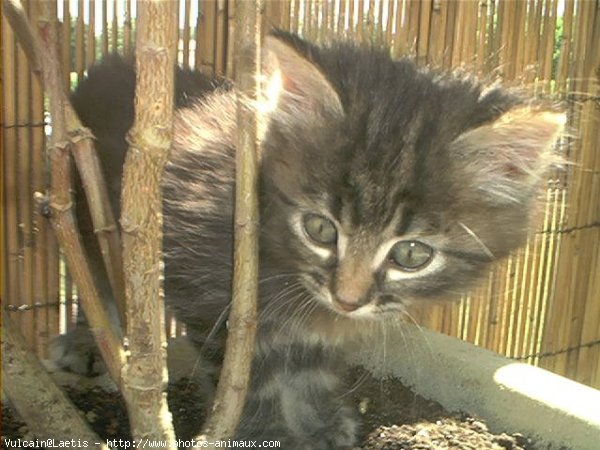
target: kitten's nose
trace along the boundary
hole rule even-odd
[[[363,302],[348,302],[338,297],[335,299],[335,303],[343,310],[347,312],[351,312],[354,311],[359,308],[363,305]]]
[[[338,291],[334,298],[334,304],[339,308],[345,312],[351,312],[356,310],[369,303],[370,301],[370,295],[368,291],[358,295],[347,295],[352,293],[351,292],[345,291]],[[356,292],[353,294],[357,294]]]
[[[336,306],[346,312],[353,312],[369,302],[369,292],[373,283],[373,276],[371,267],[363,256],[364,252],[356,251],[346,255],[340,262],[336,274],[334,293],[335,302]]]

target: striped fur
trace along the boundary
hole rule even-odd
[[[393,322],[408,305],[455,297],[480,276],[491,260],[501,258],[524,241],[539,179],[547,165],[549,148],[560,129],[560,115],[527,105],[521,98],[498,87],[486,88],[472,78],[423,70],[408,60],[392,61],[386,52],[337,43],[321,48],[281,31],[266,39],[264,72],[270,80],[279,77],[280,86],[267,117],[261,157],[260,314],[259,339],[254,362],[252,389],[238,434],[240,438],[280,439],[286,449],[335,449],[351,447],[359,429],[352,408],[342,403],[340,348],[372,332],[381,319]],[[178,98],[173,149],[164,179],[165,298],[200,348],[219,354],[220,340],[206,338],[222,335],[231,294],[235,150],[235,87],[192,74],[179,73]],[[132,69],[119,60],[108,61],[94,69],[73,96],[80,118],[93,130],[108,176],[121,175],[114,161],[123,157],[125,132],[131,124]],[[416,271],[395,265],[390,255],[397,243],[418,240],[433,251],[430,260]],[[328,245],[317,243],[303,230],[306,214],[318,214],[335,227],[337,240]],[[129,83],[116,84],[123,71],[130,73]],[[127,116],[110,121],[113,109]],[[99,96],[110,105],[98,108]]]

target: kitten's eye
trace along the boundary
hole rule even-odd
[[[337,241],[337,231],[335,225],[328,219],[322,216],[314,214],[306,214],[303,219],[303,223],[306,234],[314,241],[319,244],[325,245],[332,244]]]
[[[390,252],[390,259],[397,265],[404,270],[411,271],[417,270],[423,268],[431,259],[433,254],[433,250],[430,246],[418,241],[400,241],[393,246]]]

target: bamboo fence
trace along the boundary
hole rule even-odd
[[[600,2],[596,0],[494,0],[472,1],[425,0],[294,0],[265,2],[264,28],[280,27],[320,42],[340,38],[387,46],[395,57],[410,56],[420,64],[449,69],[460,68],[492,81],[500,78],[507,85],[520,87],[535,95],[564,103],[568,113],[568,129],[559,146],[569,162],[564,170],[554,170],[541,197],[539,220],[525,246],[494,266],[483,284],[457,302],[414,311],[413,318],[419,324],[468,341],[512,358],[534,364],[600,389],[600,123]],[[74,325],[77,309],[77,291],[66,269],[47,219],[43,197],[48,185],[44,147],[48,123],[43,94],[4,18],[2,23],[3,187],[3,306],[21,330],[29,346],[45,358],[49,339]],[[112,51],[131,55],[135,41],[137,8],[134,1],[58,0],[57,13],[62,22],[62,63],[66,77],[64,86],[71,87],[81,78],[88,66]],[[227,0],[179,1],[179,64],[230,77],[234,75],[233,59],[235,3]],[[169,334],[181,333],[180,326],[168,320]],[[22,2],[33,13],[30,2]]]

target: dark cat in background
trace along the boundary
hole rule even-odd
[[[356,339],[365,339],[386,322],[397,321],[408,306],[457,296],[484,272],[490,261],[504,256],[523,243],[538,186],[548,165],[550,148],[561,128],[562,115],[534,107],[500,87],[486,88],[473,79],[421,69],[408,60],[393,61],[386,52],[339,43],[320,48],[288,33],[276,32],[265,39],[265,75],[282,83],[268,115],[260,163],[260,322],[251,389],[237,437],[247,439],[277,439],[285,449],[344,449],[353,446],[359,428],[352,408],[343,402],[341,347]],[[179,71],[173,148],[164,178],[164,219],[165,291],[167,303],[187,326],[188,334],[201,349],[209,332],[224,323],[231,295],[236,114],[235,87],[194,73]],[[83,123],[93,130],[117,211],[126,132],[132,124],[135,77],[131,66],[115,57],[92,69],[72,97]]]

